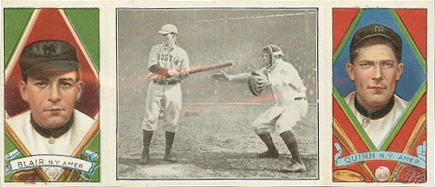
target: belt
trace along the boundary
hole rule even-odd
[[[179,80],[169,80],[165,79],[157,80],[159,79],[154,79],[153,82],[160,85],[172,85],[176,84],[180,82]]]
[[[306,97],[297,97],[295,98],[293,99],[295,100],[307,100]]]

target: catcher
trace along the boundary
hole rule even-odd
[[[224,72],[212,75],[214,79],[235,82],[248,81],[249,88],[253,95],[260,96],[264,93],[265,88],[270,87],[276,102],[274,106],[259,116],[253,123],[253,128],[256,133],[266,145],[268,150],[258,155],[259,158],[278,158],[279,154],[274,144],[270,133],[276,130],[285,143],[292,156],[291,163],[284,170],[288,172],[305,172],[306,168],[300,156],[297,141],[292,129],[296,124],[300,120],[306,115],[308,108],[308,103],[305,95],[306,89],[296,69],[289,63],[282,60],[284,55],[282,49],[275,45],[269,45],[263,48],[261,59],[266,67],[250,73],[243,73],[235,75],[228,75]]]

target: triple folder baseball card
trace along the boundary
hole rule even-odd
[[[337,1],[280,1],[226,1],[86,0],[81,1],[63,0],[0,0],[0,53],[3,71],[0,75],[3,129],[0,133],[0,186],[270,186],[419,186],[430,187],[435,185],[434,160],[434,22],[435,4],[433,0]]]

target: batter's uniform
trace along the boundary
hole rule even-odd
[[[155,79],[149,84],[146,101],[145,116],[142,125],[142,129],[148,131],[153,131],[157,130],[157,124],[159,116],[163,122],[165,131],[175,133],[178,129],[178,122],[182,105],[182,96],[180,80],[172,80],[169,78],[163,78],[161,79]],[[189,60],[186,51],[177,45],[172,50],[163,44],[152,46],[149,56],[148,63],[148,68],[154,65],[158,65],[163,68],[170,69],[183,69],[188,70],[189,66]],[[161,117],[160,116],[161,111],[163,111],[163,116]]]
[[[358,103],[355,97],[355,90],[347,95],[344,99],[360,123],[363,128],[374,144],[378,147],[381,145],[386,137],[395,125],[405,109],[409,101],[404,100],[395,94],[390,100],[389,103],[382,108],[370,113]]]
[[[95,123],[95,120],[88,116],[77,110],[74,110],[73,114],[74,118],[70,127],[66,129],[63,129],[67,132],[60,132],[64,133],[57,137],[45,137],[40,134],[31,123],[31,113],[32,112],[28,111],[17,116],[12,117],[7,119],[6,121],[23,144],[27,148],[31,155],[46,154],[53,154],[60,155],[71,156],[78,147],[90,130]],[[60,173],[61,167],[43,167],[42,168],[52,180]]]
[[[296,123],[306,115],[308,108],[308,104],[305,93],[306,89],[296,69],[291,64],[280,59],[276,59],[275,63],[268,69],[264,68],[262,69],[267,77],[270,88],[271,87],[276,103],[274,106],[259,116],[253,123],[254,131],[258,134],[270,133],[276,130],[280,134],[286,131],[292,130]]]

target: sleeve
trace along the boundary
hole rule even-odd
[[[306,87],[303,84],[303,82],[300,77],[298,72],[297,71],[293,66],[289,66],[289,68],[284,72],[283,76],[285,76],[287,77],[283,79],[284,84],[288,85],[298,92],[304,92],[306,91]]]
[[[184,70],[189,71],[190,67],[189,69],[190,65],[190,62],[186,51],[183,50],[182,55],[180,59],[181,59],[181,63],[180,68]]]
[[[153,46],[150,52],[148,60],[148,69],[150,69],[150,67],[154,65],[158,65],[157,57],[158,55],[158,46],[156,45],[157,46]]]
[[[161,75],[167,77],[169,76],[168,71],[168,69],[166,68],[162,68],[160,65],[156,64],[154,66],[153,64],[150,68],[149,66],[149,71],[155,74]]]

